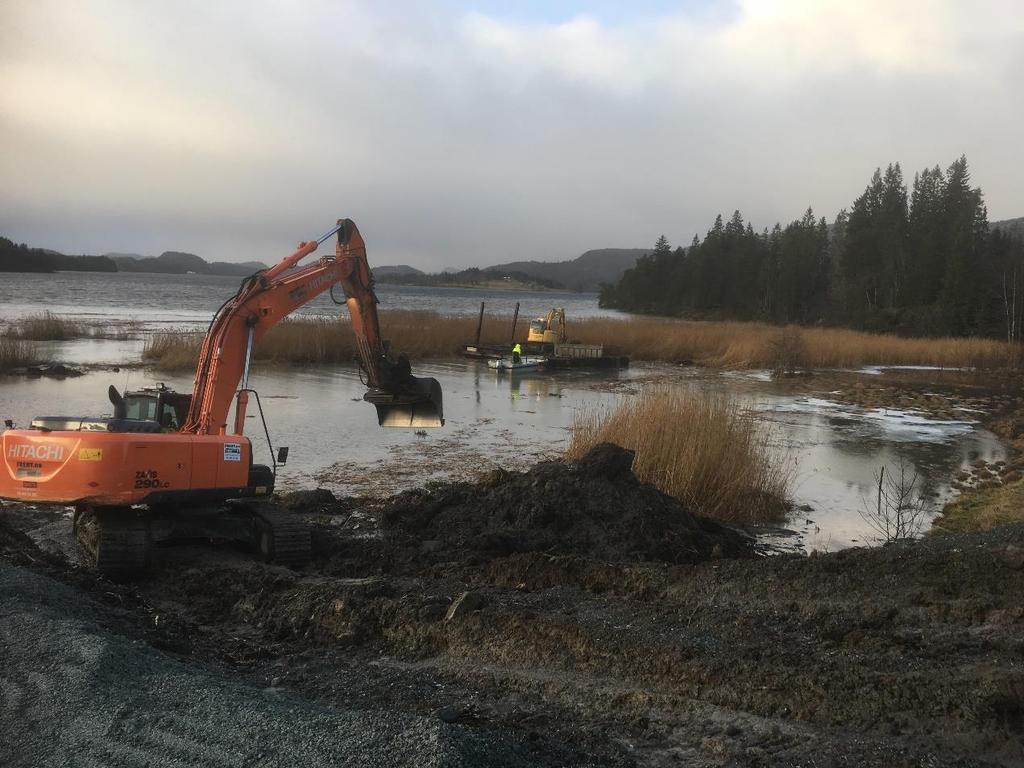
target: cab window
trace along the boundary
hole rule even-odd
[[[161,411],[160,425],[163,429],[176,430],[180,428],[179,417],[175,408],[170,403],[163,403]]]
[[[157,420],[157,403],[156,398],[135,396],[127,399],[126,402],[127,418],[131,419],[148,420]]]

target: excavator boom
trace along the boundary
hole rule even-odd
[[[223,434],[228,431],[228,417],[232,402],[237,403],[233,434],[242,434],[248,397],[248,373],[254,346],[271,327],[337,283],[344,289],[361,364],[367,375],[368,392],[364,398],[376,406],[380,426],[433,427],[444,425],[440,386],[435,380],[412,377],[408,361],[403,355],[393,360],[387,353],[380,332],[377,304],[363,238],[351,219],[339,219],[336,227],[316,241],[303,241],[294,252],[274,266],[246,278],[235,295],[223,304],[213,319],[202,346],[196,370],[193,397],[188,417],[181,431],[194,434]],[[320,243],[337,234],[335,253],[303,266],[299,263],[316,250]]]

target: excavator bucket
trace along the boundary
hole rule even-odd
[[[442,391],[439,382],[433,378],[422,378],[412,377],[412,383],[399,394],[390,393],[383,390],[370,390],[364,396],[365,400],[374,404],[377,410],[379,425],[383,427],[419,428],[440,427],[444,425]]]

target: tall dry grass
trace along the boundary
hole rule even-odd
[[[158,371],[181,371],[195,368],[203,337],[200,333],[184,331],[168,331],[155,333],[145,339],[142,354],[143,360],[152,364]]]
[[[846,368],[870,365],[918,365],[950,367],[1000,368],[1017,367],[1021,362],[1021,348],[1001,341],[982,338],[909,338],[832,328],[783,328],[762,323],[694,321],[644,317],[624,319],[590,318],[570,324],[570,337],[585,342],[612,345],[637,360],[685,362],[720,368],[775,368],[782,362],[786,367],[794,365],[805,368]],[[786,351],[787,360],[779,361],[780,348]]]
[[[41,360],[36,347],[31,341],[6,337],[0,337],[0,372],[38,364]]]
[[[352,361],[358,354],[349,318],[298,317],[288,319],[273,327],[254,349],[254,359],[263,362],[295,364],[329,364]],[[432,312],[399,310],[380,314],[382,336],[395,352],[403,352],[414,358],[442,358],[458,356],[475,338],[477,318],[464,316],[447,316]],[[183,370],[194,367],[202,341],[202,334],[175,331],[152,334],[145,342],[142,358],[163,371]],[[507,319],[485,316],[481,337],[481,344],[509,343],[511,324]]]
[[[757,323],[689,321],[645,317],[624,319],[601,318],[569,319],[570,340],[603,345],[610,350],[644,361],[684,362],[719,368],[767,368],[786,371],[798,368],[845,368],[869,365],[920,365],[950,367],[1000,368],[1017,367],[1022,360],[1019,347],[1004,342],[979,338],[911,339],[842,329],[781,327]],[[283,363],[344,363],[356,357],[355,343],[347,317],[337,318],[291,318],[272,328],[255,350],[255,359]],[[392,310],[380,313],[382,333],[393,349],[417,358],[457,357],[475,337],[477,318],[422,311]],[[193,366],[200,342],[197,336],[177,332],[157,335],[147,341],[144,358],[165,371]],[[487,315],[484,320],[481,338],[482,344],[510,344],[510,318]],[[528,324],[520,320],[515,340],[525,342]]]
[[[14,322],[8,333],[15,338],[25,340],[54,341],[61,341],[75,339],[89,335],[88,329],[76,321],[46,311],[40,314],[22,318]]]
[[[792,477],[791,466],[769,446],[769,432],[741,409],[735,400],[721,395],[687,390],[655,388],[623,401],[615,410],[608,413],[577,412],[566,458],[577,459],[598,443],[610,442],[635,451],[633,470],[638,478],[677,498],[696,511],[732,523],[754,523],[780,519],[784,515]]]

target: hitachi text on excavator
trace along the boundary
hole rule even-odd
[[[123,394],[111,385],[108,393],[114,416],[88,417],[43,416],[33,419],[28,429],[8,428],[0,434],[3,456],[0,472],[0,499],[74,506],[74,531],[101,571],[114,575],[130,575],[150,566],[154,543],[183,539],[227,539],[250,545],[265,559],[295,567],[310,557],[310,533],[303,521],[270,502],[279,465],[287,459],[287,448],[272,456],[270,466],[254,463],[251,440],[243,433],[250,396],[254,397],[266,430],[258,395],[248,384],[254,345],[271,327],[320,294],[340,285],[348,309],[367,386],[363,399],[376,406],[379,424],[386,427],[433,427],[443,425],[442,393],[436,379],[413,377],[407,357],[393,356],[381,338],[373,284],[363,239],[352,220],[343,219],[320,239],[300,243],[295,251],[275,265],[251,275],[215,313],[201,347],[191,394],[179,394],[161,386]],[[299,263],[336,234],[336,251],[304,266]]]

